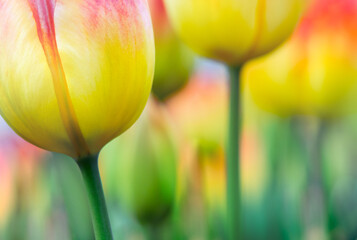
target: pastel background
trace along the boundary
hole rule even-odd
[[[316,240],[333,239],[357,239],[357,50],[357,2],[353,0],[316,0],[307,10],[292,36],[275,51],[248,63],[243,70],[242,83],[243,124],[241,154],[242,221],[245,239],[253,240],[268,239]],[[207,239],[220,240],[227,239],[225,173],[225,155],[228,94],[228,76],[226,68],[222,64],[197,57],[174,34],[161,0],[150,0],[154,27],[157,61],[154,89],[141,117],[128,131],[105,146],[100,155],[100,169],[115,239],[131,240],[144,239]],[[0,126],[0,240],[86,240],[94,238],[84,187],[77,165],[68,157],[44,151],[22,140],[1,119]]]

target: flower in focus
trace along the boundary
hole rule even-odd
[[[176,169],[178,154],[177,143],[174,136],[169,117],[165,108],[154,101],[150,101],[142,116],[134,127],[103,149],[102,155],[105,180],[112,190],[117,193],[119,201],[141,222],[147,224],[161,224],[172,212],[175,200],[176,186]]]
[[[150,7],[153,23],[155,39],[156,57],[155,73],[153,85],[153,92],[155,96],[162,100],[163,100],[170,96],[178,90],[182,88],[187,82],[192,69],[194,57],[192,52],[184,45],[174,32],[169,21],[163,1],[164,0],[149,0],[148,2]]]
[[[308,0],[272,0],[268,1],[262,0],[214,0],[210,1],[202,0],[165,0],[169,15],[176,30],[184,41],[196,52],[202,56],[222,61],[231,65],[238,65],[250,59],[266,53],[270,51],[282,43],[292,32],[300,16],[302,9]]]
[[[259,106],[266,110],[283,116],[298,115],[317,115],[321,117],[328,117],[341,114],[347,111],[349,107],[346,103],[356,86],[357,74],[357,49],[356,45],[357,37],[357,2],[353,0],[343,0],[339,1],[327,0],[317,0],[302,21],[299,27],[290,41],[270,56],[254,61],[247,66],[244,75],[253,98]]]
[[[16,132],[31,143],[48,150],[63,153],[75,158],[96,154],[108,142],[123,132],[135,122],[145,105],[151,89],[154,66],[154,42],[149,11],[146,0],[27,0],[5,0],[0,2],[0,84],[0,104],[1,114]]]

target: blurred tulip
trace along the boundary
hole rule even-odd
[[[171,124],[165,109],[153,101],[151,101],[143,115],[135,126],[125,134],[107,146],[104,150],[101,156],[106,164],[106,160],[117,162],[107,166],[112,169],[114,164],[116,166],[111,179],[106,178],[106,182],[116,181],[110,184],[115,185],[116,189],[111,188],[118,193],[118,198],[131,213],[135,215],[140,222],[150,225],[159,225],[166,220],[173,208],[176,190],[176,168],[178,157],[177,144],[173,134]]]
[[[183,40],[193,49],[202,56],[222,61],[230,65],[239,65],[250,59],[269,52],[283,42],[292,32],[300,16],[303,6],[308,0],[275,0],[271,1],[249,0],[213,0],[209,1],[203,0],[165,0],[168,11],[175,28]]]
[[[241,117],[240,110],[240,89],[241,85],[239,81],[242,65],[251,59],[264,54],[272,50],[282,43],[292,32],[299,18],[304,6],[309,0],[273,0],[269,1],[261,0],[180,0],[165,0],[169,15],[174,27],[184,42],[190,46],[199,55],[224,62],[229,67],[230,81],[228,135],[228,141],[226,150],[227,156],[226,168],[227,172],[227,200],[228,210],[229,239],[237,239],[244,238],[240,231],[240,194],[239,157]]]
[[[6,154],[2,153],[1,151],[0,158],[0,235],[1,237],[1,233],[5,226],[14,207],[14,203],[15,187],[13,183],[13,177],[14,173],[12,168],[8,161],[8,159],[6,159]]]
[[[192,52],[180,41],[174,32],[169,22],[163,0],[148,0],[151,11],[154,29],[156,50],[156,58],[155,75],[153,85],[153,92],[155,96],[161,100],[164,100],[183,87],[187,83],[191,70],[192,70],[194,57]]]
[[[207,67],[200,67],[198,71],[193,75],[184,89],[167,101],[167,105],[170,113],[178,129],[182,136],[182,141],[180,145],[180,159],[178,175],[178,199],[180,214],[177,218],[178,225],[183,229],[181,238],[186,239],[198,238],[198,236],[206,236],[208,228],[213,235],[225,228],[225,220],[224,222],[225,210],[225,173],[224,160],[225,156],[223,148],[225,140],[225,127],[227,109],[226,105],[227,101],[227,86],[224,81],[225,77],[225,73],[215,65]]]
[[[299,115],[315,115],[321,117],[329,117],[345,113],[349,107],[347,100],[355,92],[350,91],[356,87],[357,73],[357,49],[356,45],[357,37],[357,2],[353,0],[317,0],[302,21],[298,29],[290,41],[270,56],[257,60],[248,65],[244,73],[244,78],[248,83],[251,94],[258,105],[265,110],[284,116]]]
[[[63,153],[75,158],[96,154],[108,142],[123,132],[135,122],[145,105],[151,89],[154,66],[154,42],[148,6],[146,0],[121,0],[117,1],[87,0],[6,0],[0,2],[0,67],[1,95],[0,100],[1,114],[17,133],[30,142],[47,150]]]
[[[0,203],[0,223],[2,214],[12,213],[5,221],[7,223],[5,232],[8,238],[13,239],[27,239],[34,238],[38,234],[44,236],[46,229],[38,225],[45,224],[41,220],[48,216],[47,208],[49,204],[47,192],[44,187],[45,184],[42,180],[42,164],[47,155],[47,152],[34,146],[20,138],[12,132],[2,129],[0,132],[0,150],[1,154],[0,165],[0,175],[2,187],[0,185],[0,194],[5,193],[6,195],[1,197]],[[11,201],[6,210],[1,208],[9,200]],[[10,188],[5,188],[10,181]]]
[[[226,155],[224,151],[227,133],[224,126],[226,121],[228,89],[226,83],[226,75],[216,64],[202,67],[190,80],[187,86],[183,90],[168,101],[167,106],[184,138],[181,151],[185,153],[180,158],[179,187],[178,193],[180,203],[193,206],[180,206],[189,212],[190,216],[187,220],[180,220],[186,224],[185,228],[190,228],[189,223],[200,221],[204,218],[209,225],[209,231],[219,239],[226,236],[222,231],[225,227],[226,195]],[[242,191],[248,203],[259,201],[266,179],[261,147],[253,127],[245,126],[242,134],[241,163],[241,171]],[[197,224],[192,232],[197,231],[201,226]],[[200,209],[203,202],[205,209]],[[251,119],[247,119],[250,124]]]
[[[180,130],[186,139],[196,146],[207,149],[213,147],[212,144],[225,142],[227,115],[227,97],[228,91],[225,79],[226,77],[225,72],[215,66],[210,72],[204,67],[198,70],[191,78],[187,86],[182,91],[167,102],[168,107]]]
[[[324,171],[325,167],[323,148],[329,128],[326,119],[338,117],[349,112],[352,104],[355,110],[355,100],[350,102],[357,86],[357,49],[355,44],[357,40],[357,2],[353,0],[315,0],[292,38],[285,46],[268,56],[250,63],[244,71],[243,77],[255,102],[263,109],[278,115],[289,117],[304,116],[303,121],[294,121],[294,128],[299,130],[300,134],[292,134],[296,142],[301,142],[299,151],[304,154],[306,173],[306,183],[304,195],[304,209],[303,222],[305,239],[326,239],[331,221],[328,217],[329,211],[329,190],[326,186],[325,175]],[[314,116],[310,119],[306,116]]]
[[[262,155],[262,149],[256,135],[252,129],[247,128],[243,131],[242,138],[242,152],[241,150],[242,162],[241,171],[242,189],[247,200],[250,201],[253,199],[259,199],[263,189],[266,176],[265,175],[265,167]],[[204,174],[203,174],[206,199],[208,206],[214,210],[220,209],[221,210],[225,208],[225,187],[226,183],[225,174],[225,155],[223,150],[224,144],[222,142],[215,153],[208,154],[204,154],[202,160]]]

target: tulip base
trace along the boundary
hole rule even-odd
[[[228,223],[229,239],[236,240],[241,238],[240,207],[240,180],[239,151],[239,141],[241,121],[240,114],[240,78],[241,66],[236,67],[229,67],[230,79],[230,96],[229,119],[228,140],[226,164],[227,186],[227,213]]]
[[[99,172],[98,161],[98,155],[94,156],[89,156],[78,160],[77,163],[80,169],[87,191],[89,202],[89,204],[96,240],[113,240],[113,238],[110,223],[107,209],[104,194],[100,176]]]

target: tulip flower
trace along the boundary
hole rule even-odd
[[[336,117],[349,112],[348,101],[356,88],[357,78],[357,50],[356,46],[357,38],[357,3],[353,0],[342,0],[338,1],[328,0],[318,0],[304,18],[291,40],[272,55],[253,62],[247,67],[243,77],[247,82],[251,94],[256,103],[265,110],[281,116],[310,115],[326,118]]]
[[[166,5],[174,27],[183,40],[187,44],[200,55],[209,58],[221,61],[229,65],[239,65],[250,59],[269,52],[283,42],[292,32],[298,20],[301,13],[301,9],[306,0],[282,0],[268,1],[260,0],[256,1],[216,0],[207,2],[203,0],[165,0]]]
[[[181,149],[179,181],[178,201],[183,203],[185,209],[194,209],[193,214],[190,210],[190,221],[201,221],[195,216],[200,215],[201,208],[192,205],[204,203],[204,217],[210,232],[214,235],[209,238],[224,239],[226,235],[220,231],[226,227],[225,223],[226,181],[226,171],[225,167],[226,159],[224,149],[227,132],[223,125],[227,120],[226,115],[228,111],[227,100],[228,89],[226,83],[226,77],[222,68],[212,64],[200,68],[191,78],[184,89],[168,100],[167,105],[172,116],[183,137],[183,143]],[[264,163],[258,138],[253,127],[245,125],[242,133],[241,160],[241,174],[242,190],[245,200],[245,208],[250,200],[259,198],[266,180],[264,172]],[[251,123],[253,114],[245,101],[246,123]],[[190,201],[186,199],[196,199]],[[199,228],[194,225],[194,229]]]
[[[243,75],[253,99],[259,107],[267,111],[284,117],[313,116],[316,122],[308,121],[310,127],[304,125],[305,135],[303,149],[308,157],[307,172],[308,183],[306,187],[306,201],[308,211],[305,218],[307,235],[314,233],[315,238],[323,238],[325,234],[327,212],[325,207],[328,203],[326,189],[323,173],[323,156],[322,151],[328,128],[327,120],[338,117],[349,112],[349,101],[354,94],[357,86],[357,50],[356,46],[357,36],[357,2],[353,0],[316,0],[302,21],[290,41],[270,56],[255,61],[248,65]],[[355,98],[353,102],[355,110]]]
[[[149,0],[148,2],[150,7],[153,23],[155,39],[156,55],[155,75],[153,85],[153,94],[160,100],[165,100],[183,87],[187,82],[192,69],[194,59],[193,54],[180,40],[176,35],[169,21],[164,5],[163,0]]]
[[[229,223],[229,227],[231,234],[230,239],[239,239],[239,176],[239,151],[237,147],[239,140],[239,91],[240,85],[238,80],[242,65],[249,60],[269,52],[282,43],[292,32],[298,21],[303,8],[308,0],[276,0],[272,1],[258,0],[254,1],[248,0],[213,0],[209,1],[203,0],[165,0],[169,15],[174,27],[184,42],[201,56],[221,61],[229,66],[231,78],[230,97],[229,139],[227,151],[228,156],[227,167],[227,199]]]
[[[104,145],[130,127],[138,118],[146,103],[151,89],[154,65],[154,43],[151,20],[146,0],[61,0],[1,0],[0,5],[0,81],[1,85],[0,96],[0,104],[1,114],[12,128],[27,141],[47,150],[63,153],[77,159],[89,191],[97,239],[110,239],[111,235],[99,175],[96,156]]]

